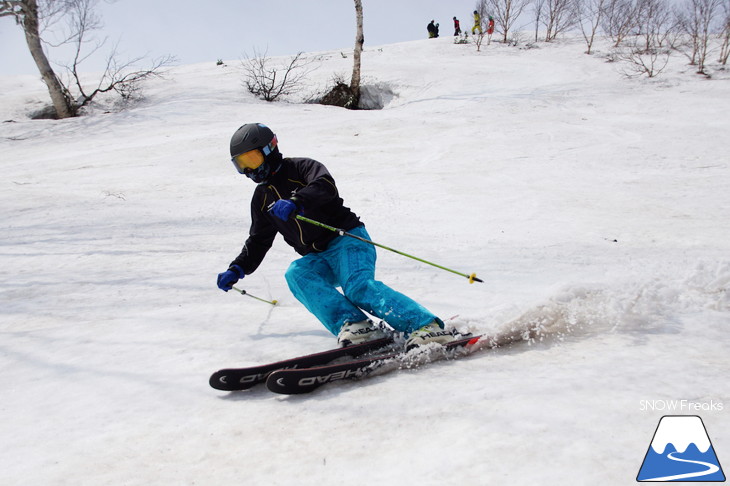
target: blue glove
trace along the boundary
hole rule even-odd
[[[218,288],[226,292],[229,290],[231,290],[233,285],[245,276],[243,270],[240,266],[236,265],[232,265],[229,269],[222,273],[218,273],[217,282]]]
[[[297,210],[297,205],[291,200],[285,199],[281,199],[276,201],[269,211],[275,216],[283,221],[287,221],[293,213]]]

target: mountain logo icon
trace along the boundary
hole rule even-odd
[[[703,422],[699,416],[663,416],[660,420],[636,479],[640,482],[665,482],[676,481],[699,482],[724,482],[726,479]]]

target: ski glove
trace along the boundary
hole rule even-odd
[[[297,211],[297,207],[296,203],[291,200],[287,199],[281,199],[276,201],[269,211],[275,216],[283,221],[287,221],[291,217],[292,213]]]
[[[220,289],[226,292],[229,290],[231,290],[233,285],[245,276],[243,269],[237,265],[232,265],[229,269],[222,273],[219,273],[217,279],[217,284]]]

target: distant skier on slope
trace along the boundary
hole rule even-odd
[[[455,37],[460,35],[461,34],[460,23],[456,16],[453,17],[454,27],[454,35]]]
[[[302,257],[292,262],[284,276],[294,296],[336,336],[341,347],[384,337],[385,332],[368,319],[363,311],[382,319],[395,329],[408,335],[407,347],[434,342],[444,344],[458,338],[452,331],[445,331],[443,321],[413,300],[374,279],[376,252],[373,245],[296,219],[296,214],[303,214],[316,221],[343,229],[349,233],[370,240],[367,231],[357,215],[344,205],[333,178],[323,164],[308,158],[284,158],[279,151],[277,137],[266,125],[255,123],[242,125],[234,134],[230,143],[230,151],[235,168],[257,184],[251,200],[251,225],[248,237],[241,252],[217,278],[217,287],[227,292],[237,281],[254,272],[263,260],[278,232]]]
[[[433,23],[436,21],[432,20],[431,21],[427,26],[427,30],[429,35],[429,38],[436,38],[439,36],[438,29],[438,24]]]
[[[488,46],[491,42],[491,38],[494,32],[495,24],[494,20],[492,16],[489,16],[488,19],[487,36],[488,34]]]
[[[480,34],[484,34],[481,25],[481,17],[478,11],[474,9],[473,15],[474,21],[474,25],[472,29],[472,34],[474,35],[476,30],[478,30]]]

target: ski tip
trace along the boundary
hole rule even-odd
[[[475,345],[481,338],[481,336],[474,336],[467,342],[466,346],[469,347]]]

